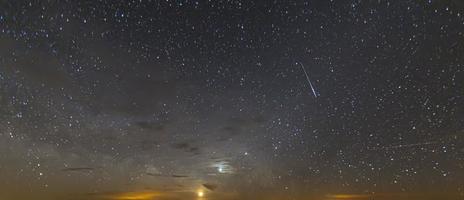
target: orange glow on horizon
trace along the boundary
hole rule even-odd
[[[154,198],[155,196],[159,195],[159,193],[153,192],[127,192],[129,193],[124,193],[116,195],[110,198],[110,199],[119,200],[150,200]]]
[[[372,195],[362,194],[332,194],[334,195],[330,194],[332,195],[326,195],[327,198],[332,199],[365,199],[371,197],[372,197]]]

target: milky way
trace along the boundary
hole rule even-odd
[[[183,0],[171,1],[139,0],[117,1],[26,1],[4,0],[0,2],[0,199],[74,200],[231,199],[293,199],[463,199],[464,192],[464,4],[457,0],[401,1],[203,1]]]

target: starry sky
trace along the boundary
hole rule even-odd
[[[457,0],[300,1],[150,0],[40,0],[30,1],[0,0],[0,200],[242,200],[277,199],[299,200],[380,199],[464,199],[464,2]]]

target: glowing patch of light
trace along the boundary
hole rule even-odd
[[[223,174],[232,174],[234,172],[234,168],[228,163],[230,162],[224,161],[219,161],[221,162],[217,162],[213,164],[212,163],[212,167],[216,169],[218,173]]]
[[[353,199],[366,199],[372,197],[371,195],[363,194],[330,194],[325,196],[330,199],[336,199],[334,200],[341,199],[348,199],[346,200]]]
[[[223,167],[221,166],[218,167],[218,172],[221,173],[223,173]]]
[[[129,193],[124,193],[117,195],[110,199],[119,200],[150,200],[157,196],[157,193],[153,192],[127,192]]]

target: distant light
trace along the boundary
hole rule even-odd
[[[117,194],[114,196],[111,195],[104,199],[124,200],[152,200],[156,195],[157,197],[158,193],[150,191],[142,191],[138,192],[129,192],[125,193]]]
[[[198,197],[203,197],[204,196],[204,192],[202,191],[198,191],[197,193]]]
[[[234,173],[234,169],[230,164],[228,161],[220,161],[213,163],[212,166],[217,173],[220,174],[230,174]]]

